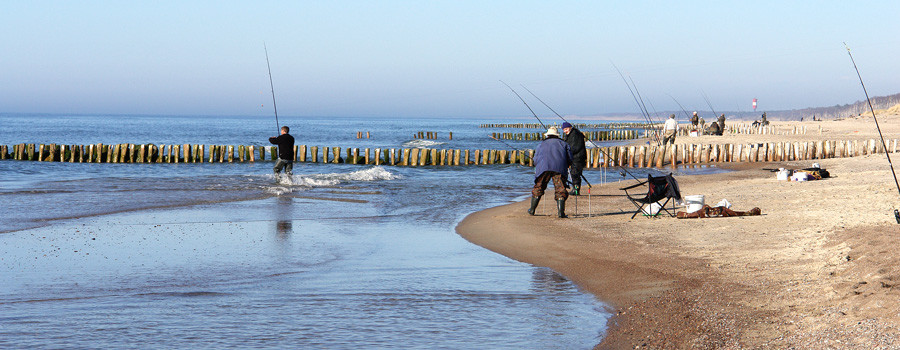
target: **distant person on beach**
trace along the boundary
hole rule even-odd
[[[761,117],[761,120],[754,121],[751,126],[755,128],[758,127],[762,126],[766,126],[770,123],[767,121],[767,117],[765,112],[764,111]]]
[[[573,157],[570,169],[571,183],[573,187],[570,194],[575,195],[580,195],[580,190],[583,168],[586,167],[587,158],[584,134],[578,129],[574,127],[568,122],[564,122],[562,125],[565,141],[569,145]]]
[[[717,122],[713,122],[709,125],[711,126],[706,130],[706,134],[715,136],[722,135],[720,128],[719,130],[719,125]]]
[[[719,135],[721,135],[724,133],[725,127],[725,121],[726,119],[724,114],[721,114],[718,118],[718,120],[717,120],[720,132]]]
[[[292,170],[294,158],[294,144],[295,142],[294,137],[289,134],[289,126],[282,126],[280,130],[280,135],[276,137],[269,137],[269,143],[278,145],[278,158],[274,167],[275,176],[277,177],[283,169],[286,175],[292,176]]]
[[[534,159],[535,175],[530,209],[528,211],[529,215],[534,215],[538,204],[549,182],[552,180],[555,188],[554,196],[557,203],[558,217],[562,218],[566,218],[565,209],[565,202],[569,195],[566,189],[565,182],[567,178],[567,169],[572,163],[572,152],[568,144],[559,138],[560,135],[556,127],[550,127],[545,135],[546,139],[540,143],[535,151]]]
[[[706,123],[704,118],[703,117],[699,117],[699,129],[701,133],[702,134],[703,134],[706,127]]]
[[[696,129],[699,123],[699,117],[696,111],[694,111],[692,116],[690,120],[693,127]]]
[[[675,114],[671,114],[664,124],[664,130],[663,145],[670,144],[668,143],[674,144],[677,133],[677,122],[675,119]]]

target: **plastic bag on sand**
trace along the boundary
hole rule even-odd
[[[719,202],[718,202],[717,206],[728,208],[730,209],[732,205],[731,204],[727,199],[723,199]]]

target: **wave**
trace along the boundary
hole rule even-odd
[[[268,188],[267,191],[272,193],[281,194],[291,191],[290,187],[322,187],[335,186],[342,183],[353,182],[364,182],[390,180],[394,180],[402,178],[402,176],[391,172],[380,166],[370,168],[351,172],[343,173],[314,174],[302,175],[295,175],[289,179],[284,177],[280,178],[278,182],[278,186]]]
[[[445,142],[432,141],[430,140],[416,139],[418,140],[414,140],[408,141],[402,144],[402,148],[427,148],[445,144]]]

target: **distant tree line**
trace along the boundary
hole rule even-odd
[[[786,120],[800,120],[801,116],[805,120],[811,120],[814,116],[818,119],[832,119],[845,118],[853,116],[871,114],[867,102],[864,100],[851,104],[837,105],[829,107],[824,107],[808,108],[796,110],[790,110],[768,111],[766,116],[771,119]],[[900,93],[891,95],[871,97],[872,107],[877,110],[890,108],[900,103]]]
[[[798,120],[811,121],[813,118],[827,120],[870,114],[868,104],[864,99],[851,104],[837,105],[826,107],[812,107],[803,109],[783,110],[769,110],[757,109],[757,111],[717,111],[721,114],[725,114],[728,118],[747,121],[758,120],[764,111],[767,115],[768,120]],[[900,93],[891,95],[870,97],[875,110],[890,108],[900,103]],[[655,122],[662,123],[667,115],[674,114],[683,122],[685,117],[683,111],[660,111],[652,116]],[[715,117],[711,111],[698,110],[700,116],[707,121],[714,121]],[[609,116],[620,116],[623,114],[605,114]],[[635,120],[639,120],[640,116],[635,116]]]

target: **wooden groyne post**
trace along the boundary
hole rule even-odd
[[[731,144],[684,144],[661,146],[617,146],[588,149],[588,168],[615,166],[642,167],[656,167],[721,163],[802,161],[821,159],[851,157],[889,152],[896,153],[900,140],[887,140],[887,150],[877,139],[859,140],[786,141],[778,142]],[[70,145],[21,143],[10,146],[0,144],[0,160],[87,163],[239,163],[273,160],[277,158],[277,148],[273,146],[182,144],[178,145],[152,144],[109,144]],[[478,149],[359,148],[346,148],[346,155],[342,158],[342,148],[296,145],[294,148],[296,163],[338,163],[404,166],[459,166],[513,164],[533,166],[533,151]]]

